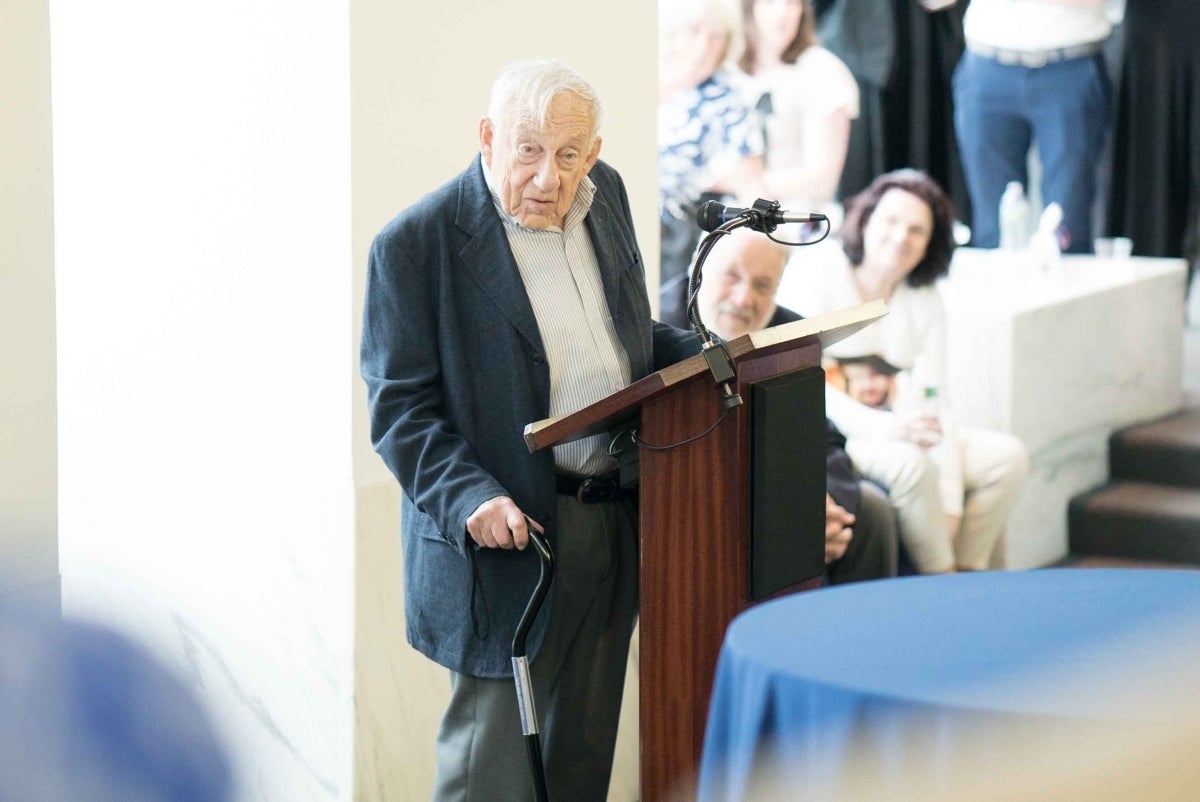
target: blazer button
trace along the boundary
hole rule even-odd
[[[532,357],[532,363],[536,366],[541,366],[545,361],[541,354],[535,353]]]

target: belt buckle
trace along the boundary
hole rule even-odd
[[[1020,60],[1023,66],[1030,68],[1036,69],[1044,67],[1052,61],[1052,56],[1055,55],[1054,51],[1040,51],[1036,52],[1031,52],[1023,53]]]
[[[612,501],[616,497],[617,484],[615,480],[601,477],[590,477],[585,479],[580,483],[576,493],[577,500],[584,504],[591,504]]]

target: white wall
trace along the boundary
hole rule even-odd
[[[655,125],[656,32],[654,4],[629,0],[595,3],[578,0],[542,5],[463,0],[449,3],[387,3],[376,0],[354,0],[352,18],[353,228],[356,300],[360,300],[369,240],[392,215],[466,168],[477,149],[476,124],[485,111],[492,78],[505,62],[524,57],[561,57],[594,84],[608,108],[601,157],[620,170],[628,186],[647,270],[656,274],[658,246]],[[359,500],[356,670],[357,733],[356,760],[360,798],[372,802],[428,799],[432,781],[433,743],[449,684],[444,670],[433,666],[404,643],[398,532],[398,487],[371,450],[366,432],[365,395],[359,384],[355,402],[355,472]],[[636,799],[636,742],[627,730],[623,736],[612,798]]]
[[[352,791],[353,489],[350,438],[352,423],[352,327],[349,167],[349,6],[345,2],[212,0],[201,4],[137,0],[54,0],[52,10],[60,369],[61,554],[65,611],[111,622],[145,641],[200,689],[237,761],[245,801],[350,800]]]
[[[56,385],[55,360],[52,185],[49,20],[46,2],[0,3],[0,273],[0,599],[20,598],[24,602],[58,607],[58,578],[55,397]]]

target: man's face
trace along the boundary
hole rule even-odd
[[[867,406],[879,409],[886,408],[889,404],[889,394],[891,387],[891,376],[877,371],[869,365],[858,363],[851,363],[840,366],[846,381],[846,393],[854,400]]]
[[[708,327],[727,340],[764,328],[775,310],[774,298],[780,282],[787,255],[780,246],[758,233],[740,229],[715,245],[703,269],[704,273],[698,301],[701,315]]]
[[[560,92],[551,102],[544,124],[528,113],[515,111],[507,115],[508,119],[496,122],[485,117],[480,123],[480,140],[482,157],[489,169],[505,210],[523,226],[536,229],[552,227],[562,228],[580,183],[594,165],[600,149],[600,138],[592,136],[595,121],[588,102],[572,92]]]

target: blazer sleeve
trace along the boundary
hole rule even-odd
[[[443,538],[465,556],[467,545],[466,520],[481,503],[509,492],[488,472],[481,467],[472,447],[454,428],[446,412],[438,338],[436,270],[405,252],[396,238],[386,230],[374,240],[369,257],[361,352],[361,371],[368,388],[372,444],[418,510],[430,517]]]

